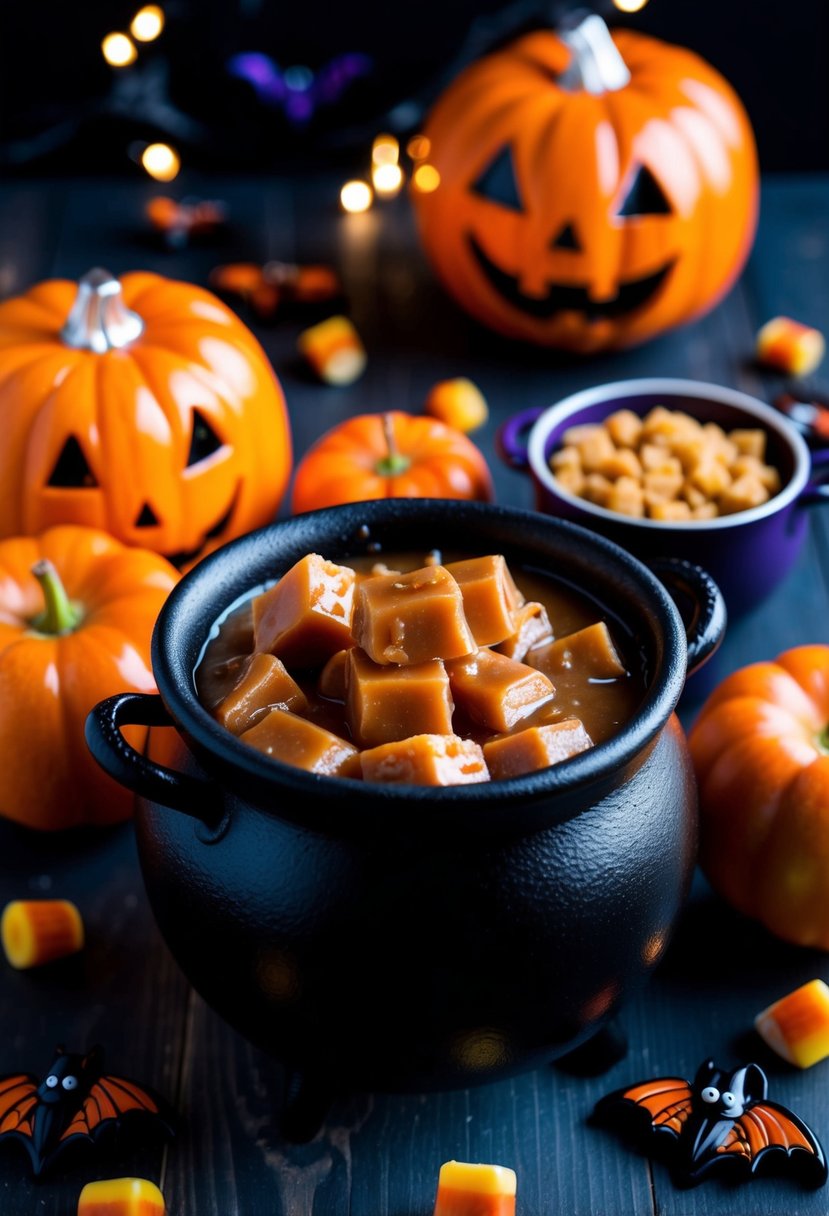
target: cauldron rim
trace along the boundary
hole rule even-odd
[[[343,817],[344,828],[350,817],[386,816],[396,803],[416,804],[420,816],[431,808],[449,824],[453,810],[479,813],[485,807],[501,818],[513,805],[576,795],[579,811],[595,803],[595,790],[637,762],[665,725],[682,692],[686,674],[687,642],[680,612],[664,586],[645,565],[615,543],[583,527],[537,512],[492,504],[433,499],[384,499],[328,508],[280,520],[228,543],[198,563],[173,589],[158,618],[152,640],[153,671],[161,697],[178,730],[206,771],[265,812],[311,823],[322,807]],[[601,574],[620,591],[616,603],[636,607],[640,624],[649,627],[653,672],[638,712],[616,735],[564,763],[520,777],[491,782],[437,788],[407,785],[387,785],[313,774],[271,758],[242,743],[216,721],[198,699],[193,674],[211,630],[229,607],[284,571],[304,553],[331,546],[324,556],[337,560],[366,547],[365,528],[372,538],[386,531],[404,535],[415,526],[438,529],[443,547],[484,551],[483,536],[492,532],[499,551],[508,549],[528,555],[550,547],[554,539],[572,563]],[[273,803],[273,793],[306,800],[289,809]],[[283,559],[265,573],[263,561],[281,547]],[[462,529],[456,540],[445,538],[449,527]],[[638,601],[620,594],[638,588]],[[507,544],[496,541],[509,532]]]

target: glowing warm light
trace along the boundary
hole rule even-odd
[[[340,194],[340,202],[345,211],[351,213],[358,213],[367,211],[372,204],[373,194],[371,187],[366,182],[358,180],[351,180],[343,185]]]
[[[124,33],[114,32],[107,35],[103,40],[101,46],[102,52],[107,63],[114,67],[124,67],[134,62],[137,56],[137,51],[131,39]]]
[[[372,149],[372,162],[374,166],[389,165],[396,165],[399,158],[399,143],[394,136],[382,134],[374,138]]]
[[[432,192],[437,189],[440,184],[441,179],[438,171],[433,165],[424,163],[418,166],[415,170],[412,178],[412,182],[415,189],[425,193]]]
[[[431,149],[431,142],[426,136],[418,134],[414,136],[409,140],[406,150],[409,157],[413,160],[423,160],[428,156]]]
[[[399,164],[385,163],[374,167],[372,171],[372,180],[377,194],[386,197],[392,197],[398,193],[403,183],[403,174]]]
[[[179,172],[181,165],[178,153],[169,145],[162,143],[154,143],[147,146],[141,154],[141,161],[142,165],[149,175],[157,180],[167,182],[173,180]]]
[[[639,11],[644,8],[649,0],[613,0],[615,7],[619,10],[625,13],[634,13]]]
[[[165,22],[165,17],[162,9],[157,5],[148,5],[141,8],[135,15],[130,25],[130,31],[135,39],[142,42],[148,42],[157,38],[163,30]]]

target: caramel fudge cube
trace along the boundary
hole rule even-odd
[[[275,654],[289,666],[304,667],[319,666],[338,650],[349,647],[352,643],[351,628],[354,599],[355,575],[352,569],[329,562],[316,553],[300,559],[272,588],[253,600],[254,650]]]
[[[766,442],[766,433],[760,429],[739,428],[730,431],[729,438],[736,448],[739,454],[752,456],[761,462],[765,460]]]
[[[541,672],[496,652],[483,648],[474,655],[447,663],[450,684],[455,703],[474,722],[493,732],[509,731],[520,721],[554,696],[555,689],[551,681]]]
[[[502,555],[475,558],[447,564],[446,568],[458,583],[462,594],[464,615],[477,645],[486,646],[501,642],[515,632],[514,612],[523,599],[514,582]]]
[[[530,601],[521,606],[514,614],[515,632],[495,648],[500,653],[518,662],[522,662],[529,651],[535,646],[552,640],[553,632],[546,609],[540,602]]]
[[[577,496],[582,496],[584,493],[586,479],[580,468],[572,467],[564,467],[554,471],[555,479],[559,486],[567,492]]]
[[[530,772],[557,764],[591,747],[593,742],[579,719],[568,719],[563,721],[540,726],[533,726],[515,733],[491,740],[483,745],[484,756],[490,775],[494,780],[520,776]]]
[[[633,449],[637,447],[641,437],[643,424],[641,418],[631,410],[622,409],[608,416],[605,422],[605,426],[614,443],[620,447]]]
[[[367,781],[438,786],[484,782],[490,778],[481,747],[472,741],[462,739],[455,735],[425,734],[379,746],[359,753],[363,778]]]
[[[354,640],[375,663],[408,665],[421,663],[433,659],[452,659],[475,652],[477,645],[465,617],[461,590],[451,573],[441,565],[435,565],[404,574],[393,574],[370,579],[360,583],[356,592],[353,628]]]
[[[238,735],[249,729],[270,707],[281,706],[301,715],[309,709],[307,699],[302,690],[289,674],[281,660],[269,653],[254,653],[249,658],[235,686],[213,712],[219,722],[234,734]]]
[[[344,702],[346,695],[346,668],[349,650],[344,649],[337,652],[327,661],[320,674],[317,687],[320,695],[328,699]]]
[[[448,675],[442,662],[438,659],[405,666],[376,664],[356,646],[348,652],[346,664],[346,720],[352,736],[362,747],[369,747],[418,735],[451,734],[453,705]]]
[[[602,621],[543,646],[537,647],[527,655],[527,663],[553,678],[558,670],[575,669],[587,674],[588,678],[609,679],[625,675],[626,671],[616,650],[606,624]]]
[[[731,514],[762,505],[769,499],[769,493],[756,476],[750,473],[745,473],[737,479],[720,494],[717,501],[720,513],[724,515]]]
[[[307,720],[282,709],[274,708],[258,723],[240,736],[242,741],[271,757],[313,773],[335,776],[359,776],[358,753],[356,748],[338,736]]]
[[[623,476],[616,481],[610,490],[606,504],[608,509],[623,514],[634,517],[642,517],[645,513],[644,497],[640,484],[635,478]]]

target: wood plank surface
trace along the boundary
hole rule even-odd
[[[78,1192],[88,1179],[134,1172],[161,1181],[172,1216],[430,1216],[440,1163],[450,1158],[499,1161],[518,1170],[518,1216],[806,1216],[829,1212],[828,1191],[807,1192],[787,1179],[761,1180],[737,1189],[714,1183],[678,1192],[661,1163],[653,1165],[586,1121],[595,1101],[611,1088],[661,1073],[691,1074],[708,1054],[727,1067],[755,1059],[768,1069],[772,1096],[794,1108],[829,1143],[828,1063],[801,1075],[769,1055],[750,1031],[753,1015],[771,1000],[815,975],[829,980],[827,956],[786,947],[730,911],[699,877],[671,948],[650,984],[622,1013],[630,1053],[603,1076],[584,1078],[552,1067],[475,1089],[428,1095],[357,1094],[340,1098],[317,1139],[299,1148],[282,1141],[275,1125],[281,1097],[280,1068],[234,1033],[189,989],[161,940],[147,905],[129,826],[95,836],[40,841],[5,824],[0,827],[0,903],[18,896],[48,894],[76,899],[89,929],[89,946],[81,958],[32,974],[0,967],[0,1073],[45,1069],[57,1041],[80,1050],[99,1040],[107,1046],[111,1068],[151,1083],[173,1100],[181,1112],[181,1131],[172,1146],[123,1147],[114,1157],[85,1156],[47,1181],[35,1184],[16,1145],[0,1146],[0,1214],[73,1216]],[[492,466],[500,502],[532,506],[530,480],[498,462],[495,443],[498,426],[519,408],[543,406],[588,385],[645,375],[681,376],[733,385],[769,400],[784,386],[781,378],[760,375],[751,362],[753,335],[760,322],[781,311],[829,330],[829,180],[772,180],[765,185],[760,231],[751,262],[738,287],[708,317],[636,350],[583,361],[517,347],[480,330],[445,297],[424,262],[405,198],[354,218],[337,214],[337,182],[329,176],[302,180],[204,180],[192,175],[175,192],[226,199],[233,223],[223,246],[166,252],[145,235],[140,215],[153,187],[142,180],[20,183],[0,189],[0,293],[8,296],[47,274],[76,277],[95,264],[120,272],[138,266],[204,284],[214,263],[244,259],[329,260],[339,265],[353,316],[371,355],[365,378],[350,388],[332,389],[312,382],[294,355],[297,325],[254,326],[286,388],[298,456],[326,429],[350,414],[387,408],[419,410],[427,389],[439,378],[467,373],[480,384],[491,405],[491,422],[476,437]],[[806,545],[794,570],[761,609],[734,623],[707,680],[691,681],[681,708],[687,726],[712,679],[795,644],[829,640],[829,513],[815,508]]]

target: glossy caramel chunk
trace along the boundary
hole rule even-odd
[[[270,589],[253,600],[254,650],[275,654],[288,665],[302,668],[322,665],[334,652],[352,645],[351,626],[353,612],[355,577],[354,571],[326,560],[317,554],[310,554],[299,561]]]
[[[472,741],[462,739],[455,735],[426,734],[386,744],[360,752],[360,763],[364,780],[385,783],[443,786],[489,781],[489,775],[480,746]]]
[[[483,748],[485,759],[492,779],[503,779],[520,776],[530,772],[557,764],[591,747],[593,742],[579,719],[568,719],[561,722],[532,727],[488,741]]]
[[[523,604],[514,614],[515,632],[494,648],[499,652],[521,663],[533,647],[553,640],[553,632],[546,609],[542,604],[536,601],[531,601]]]
[[[271,757],[314,773],[338,776],[359,776],[356,748],[338,736],[288,711],[276,708],[271,710],[259,723],[241,735],[242,741]]]
[[[375,664],[363,651],[355,647],[348,652],[346,667],[346,719],[351,735],[360,746],[369,747],[418,735],[437,734],[451,734],[453,705],[447,672],[440,659],[404,666]]]
[[[491,555],[450,563],[446,567],[460,587],[466,620],[478,646],[488,646],[501,642],[515,632],[514,613],[523,600],[514,582],[502,555]]]
[[[327,661],[320,674],[318,682],[318,689],[321,696],[334,700],[344,702],[346,694],[346,667],[349,650],[344,649],[337,652]]]
[[[509,731],[520,721],[554,696],[554,685],[542,672],[483,647],[475,655],[446,663],[451,689],[456,705],[474,722],[493,732]]]
[[[234,734],[239,735],[251,727],[269,708],[279,705],[301,715],[308,710],[308,703],[304,693],[290,675],[280,659],[269,653],[254,653],[250,657],[234,687],[215,709],[214,714],[217,720]]]
[[[592,679],[610,679],[624,676],[626,672],[614,645],[607,626],[603,621],[597,623],[543,646],[537,647],[527,655],[527,663],[554,679],[556,671],[574,669],[579,670]]]
[[[404,574],[391,574],[362,581],[356,588],[353,629],[354,640],[375,663],[408,665],[421,663],[433,659],[451,659],[472,653],[478,648],[465,618],[460,586],[444,566],[434,565]]]

